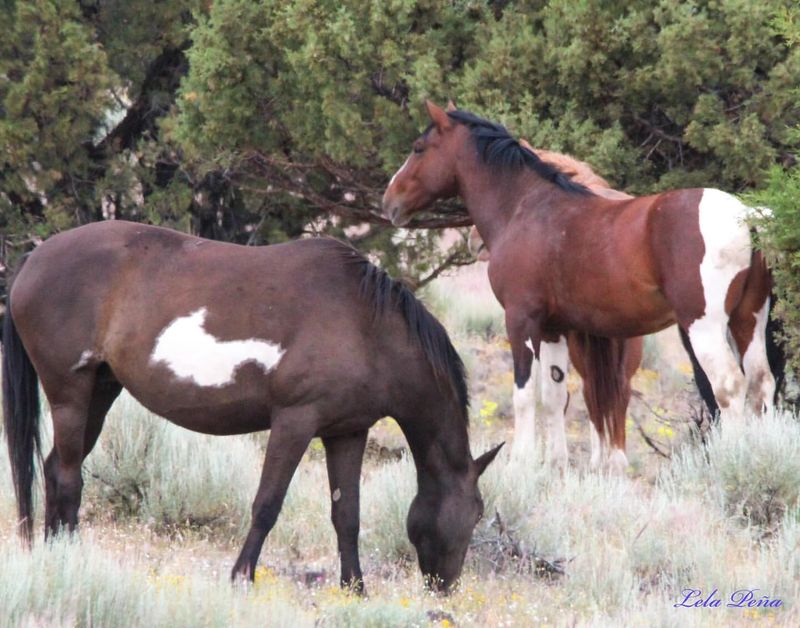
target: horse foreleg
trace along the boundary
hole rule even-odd
[[[513,398],[514,420],[514,437],[512,451],[512,457],[535,452],[535,429],[536,383],[539,374],[532,373],[532,366],[539,367],[538,355],[540,342],[538,326],[527,314],[523,314],[511,309],[506,309],[506,322],[507,332],[511,346],[514,369],[514,387]]]
[[[315,413],[307,408],[286,408],[273,413],[271,431],[261,478],[252,509],[252,522],[243,547],[231,573],[233,581],[238,577],[254,580],[256,564],[266,537],[274,525],[281,508],[293,475],[316,430]]]
[[[566,338],[562,336],[555,342],[541,342],[541,367],[540,371],[541,387],[541,409],[548,430],[547,449],[547,458],[552,465],[563,471],[567,465],[568,458],[565,427],[565,414],[569,396],[568,394],[566,377],[569,366],[569,356]]]
[[[341,586],[364,594],[363,574],[360,566],[358,548],[359,522],[359,504],[360,474],[367,437],[367,430],[353,434],[337,437],[323,438],[326,454],[326,460],[331,496],[331,519],[337,535],[337,541],[341,564]]]

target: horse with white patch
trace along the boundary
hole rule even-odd
[[[260,484],[253,506],[253,521],[232,574],[252,579],[261,548],[278,515],[292,475],[313,436],[323,438],[331,492],[332,521],[337,534],[343,586],[363,587],[358,552],[360,470],[369,427],[383,416],[393,416],[405,434],[417,467],[419,490],[408,513],[408,535],[417,549],[420,568],[435,586],[446,589],[459,577],[471,534],[484,509],[476,482],[500,447],[472,460],[468,439],[467,390],[462,363],[441,324],[404,288],[350,247],[333,239],[312,239],[264,247],[248,247],[205,240],[166,229],[113,220],[81,227],[48,239],[25,260],[12,284],[3,332],[3,393],[5,426],[23,536],[30,541],[33,520],[32,489],[35,455],[39,449],[38,379],[52,408],[54,446],[45,462],[45,535],[77,525],[82,486],[81,465],[99,437],[107,411],[123,387],[151,411],[193,431],[221,435],[271,430]]]
[[[610,351],[619,358],[611,361],[623,370],[604,373],[594,372],[595,361],[591,358],[594,345],[591,338],[579,332],[571,331],[554,343],[543,341],[540,351],[537,398],[532,400],[518,394],[514,396],[514,436],[512,454],[526,457],[535,449],[535,422],[540,416],[547,429],[546,457],[556,468],[563,469],[568,460],[565,425],[565,415],[569,400],[566,375],[571,362],[583,380],[583,394],[592,428],[590,439],[591,447],[590,467],[594,469],[605,469],[621,474],[628,466],[626,452],[626,424],[627,410],[632,393],[631,380],[639,367],[643,356],[644,337],[610,339]],[[542,161],[556,167],[574,182],[585,186],[597,195],[616,200],[632,199],[631,195],[614,189],[586,163],[565,154],[534,148],[522,138],[519,145],[530,150]],[[468,248],[479,261],[489,261],[490,253],[474,225],[469,232]],[[534,368],[533,381],[537,379]]]
[[[576,183],[524,147],[500,125],[454,108],[448,112],[428,101],[427,107],[432,123],[415,142],[407,163],[384,192],[383,214],[399,227],[438,199],[460,196],[491,254],[488,272],[493,291],[505,310],[507,331],[512,349],[517,394],[528,394],[534,357],[538,360],[543,341],[552,342],[571,329],[594,337],[598,372],[618,368],[608,339],[647,335],[677,323],[688,335],[700,364],[709,378],[723,420],[743,415],[748,394],[752,409],[759,413],[773,405],[774,380],[766,358],[765,337],[771,278],[762,255],[752,249],[745,218],[748,209],[734,197],[715,189],[688,189],[623,200],[607,199]]]

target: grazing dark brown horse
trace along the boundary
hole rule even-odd
[[[150,410],[190,430],[219,435],[271,430],[250,529],[231,576],[252,578],[262,545],[275,522],[295,469],[313,436],[323,438],[332,498],[332,521],[337,534],[343,584],[362,587],[358,553],[360,469],[369,427],[382,416],[393,415],[407,438],[418,472],[418,492],[410,507],[407,525],[423,573],[446,590],[459,576],[471,534],[484,509],[476,482],[500,447],[472,460],[467,431],[467,391],[462,363],[442,326],[410,292],[348,246],[331,239],[313,239],[262,247],[247,247],[210,241],[151,226],[113,221],[84,226],[48,239],[29,256],[13,282],[4,330],[4,416],[22,532],[30,541],[33,520],[31,490],[38,439],[37,373],[52,410],[55,446],[44,463],[46,534],[77,526],[82,485],[81,464],[95,444],[110,406],[123,387]]]
[[[631,397],[631,380],[641,363],[643,352],[643,337],[609,339],[614,364],[621,364],[623,370],[609,373],[594,372],[591,352],[593,348],[592,337],[572,330],[566,336],[566,346],[563,335],[556,343],[542,342],[540,354],[539,397],[530,407],[515,408],[515,433],[512,452],[517,455],[529,455],[535,445],[533,425],[526,425],[524,421],[534,422],[537,414],[543,415],[544,423],[548,428],[548,459],[560,469],[567,465],[565,414],[569,398],[565,375],[571,362],[583,380],[583,395],[593,429],[591,433],[591,466],[596,469],[605,468],[620,473],[628,466],[625,450],[627,408]],[[519,145],[531,151],[544,162],[559,169],[573,181],[585,186],[597,195],[620,200],[634,198],[626,193],[612,189],[608,182],[594,172],[588,164],[565,154],[533,148],[523,139]],[[474,225],[470,231],[468,241],[470,251],[481,261],[489,261],[490,254]],[[602,385],[610,376],[620,379]]]
[[[743,415],[747,394],[755,412],[772,406],[774,383],[764,349],[771,277],[761,254],[753,251],[745,219],[748,209],[732,196],[715,189],[687,189],[624,200],[607,199],[574,182],[524,147],[501,126],[464,111],[445,111],[431,102],[426,104],[433,124],[415,142],[412,153],[388,186],[383,199],[384,213],[398,227],[439,198],[461,197],[490,252],[489,276],[494,292],[505,310],[507,331],[512,349],[517,394],[529,384],[533,357],[538,358],[542,341],[552,341],[570,329],[593,335],[599,355],[611,353],[606,338],[641,336],[677,323],[687,333],[699,361],[708,376],[722,417]]]

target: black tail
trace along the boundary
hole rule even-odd
[[[33,482],[35,474],[35,458],[41,459],[41,446],[39,432],[40,411],[37,374],[18,334],[13,318],[9,289],[7,300],[7,307],[3,323],[3,353],[2,378],[4,427],[12,470],[12,475],[17,501],[21,533],[26,542],[30,543],[33,529]]]
[[[594,411],[599,415],[600,421],[596,428],[600,437],[606,435],[610,443],[624,443],[625,424],[617,425],[615,418],[621,405],[626,403],[625,348],[625,339],[614,339],[582,333],[576,335],[584,357],[587,374],[584,383],[584,392],[587,408]]]
[[[766,345],[767,357],[770,369],[775,381],[775,397],[773,401],[776,403],[785,394],[786,376],[785,372],[787,359],[782,340],[783,334],[783,326],[782,322],[774,313],[777,297],[773,289],[770,295],[770,303],[766,331]]]
[[[697,358],[690,341],[688,334],[683,328],[679,327],[680,336],[683,346],[686,351],[692,366],[695,381],[698,391],[710,414],[712,423],[717,424],[719,416],[719,407],[717,403],[709,380],[705,372],[702,368]]]

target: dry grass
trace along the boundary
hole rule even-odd
[[[149,415],[129,400],[120,401],[87,465],[83,526],[78,540],[64,538],[23,551],[13,533],[13,504],[6,451],[0,447],[0,626],[124,625],[297,626],[528,626],[532,625],[631,626],[703,626],[800,625],[797,602],[800,591],[800,423],[795,416],[779,415],[753,420],[712,433],[704,450],[690,438],[688,408],[692,401],[685,366],[657,340],[634,384],[642,396],[631,405],[629,428],[630,471],[627,478],[611,478],[586,472],[588,434],[576,379],[569,380],[573,393],[569,421],[571,468],[562,478],[534,463],[511,463],[505,451],[480,481],[487,514],[476,530],[459,590],[446,599],[425,593],[405,529],[405,515],[415,488],[414,465],[401,454],[403,438],[393,421],[383,421],[374,429],[363,476],[361,552],[370,598],[363,600],[338,590],[338,567],[321,444],[314,442],[296,475],[278,523],[267,541],[254,588],[232,588],[226,578],[241,543],[263,456],[264,437],[213,438],[191,434]],[[458,291],[448,288],[446,319],[469,366],[473,384],[472,439],[475,453],[510,435],[510,363],[501,333],[476,332],[457,318],[470,309],[458,307]],[[782,608],[725,608],[729,594],[744,587],[783,601]],[[722,608],[674,608],[686,588],[702,589],[705,597],[717,588]],[[672,457],[670,461],[654,453],[635,432],[637,423]],[[180,469],[186,478],[179,484],[169,479]]]

